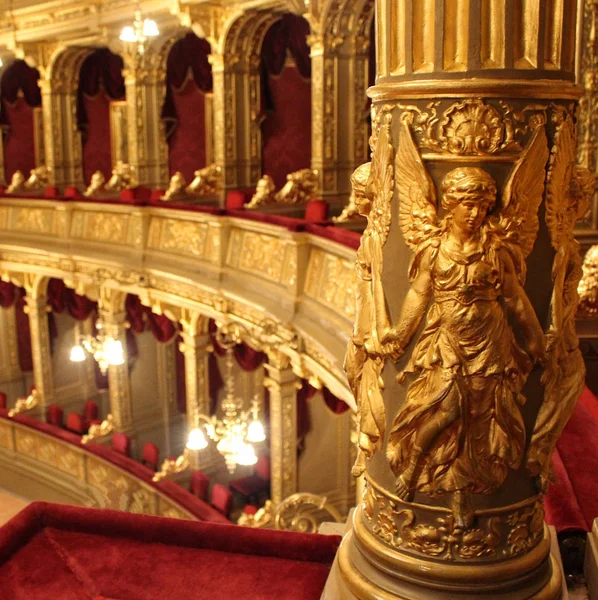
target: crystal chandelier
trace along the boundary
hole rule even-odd
[[[223,456],[229,473],[234,473],[237,465],[253,465],[258,461],[253,444],[263,442],[266,438],[263,425],[259,419],[259,398],[254,397],[250,409],[243,411],[242,406],[243,401],[235,396],[233,369],[233,349],[235,342],[232,337],[222,335],[219,330],[218,342],[226,349],[226,366],[225,395],[221,403],[221,409],[224,416],[221,420],[215,415],[209,416],[202,414],[195,414],[196,427],[190,432],[187,446],[188,450],[202,450],[208,446],[206,435],[217,443],[216,447]]]
[[[73,362],[83,362],[86,358],[86,352],[92,356],[97,362],[101,372],[105,375],[109,366],[115,366],[124,364],[123,347],[121,341],[105,334],[102,321],[98,319],[96,326],[98,332],[97,336],[85,335],[80,334],[77,326],[75,332],[76,340],[76,344],[71,350],[69,359]]]
[[[124,42],[136,44],[138,53],[142,55],[145,49],[145,44],[148,38],[158,36],[160,32],[155,21],[147,18],[143,19],[138,1],[134,14],[134,21],[132,26],[125,26],[120,34],[119,39]]]

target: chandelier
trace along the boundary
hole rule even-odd
[[[103,375],[105,375],[109,366],[115,366],[124,364],[123,347],[121,341],[105,334],[102,321],[98,319],[96,323],[96,327],[98,331],[97,336],[79,334],[78,325],[75,330],[76,344],[71,350],[69,359],[73,362],[81,362],[85,361],[87,353],[95,359]]]
[[[134,20],[132,25],[124,27],[119,37],[120,40],[127,43],[135,43],[139,54],[143,55],[145,48],[145,44],[148,38],[158,36],[160,32],[155,21],[147,18],[143,20],[138,0],[134,14]]]
[[[223,455],[228,471],[233,474],[237,465],[253,465],[258,461],[253,444],[263,442],[266,438],[263,425],[259,419],[259,401],[256,395],[253,399],[249,410],[242,410],[243,400],[236,397],[234,387],[233,364],[233,348],[236,342],[232,336],[225,335],[219,330],[217,336],[219,342],[226,350],[226,366],[225,395],[221,403],[221,409],[224,416],[219,420],[216,415],[209,416],[198,412],[195,416],[195,427],[190,433],[186,448],[190,450],[202,450],[208,446],[206,435],[215,442],[217,450]]]

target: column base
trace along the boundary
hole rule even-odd
[[[508,581],[497,579],[491,587],[487,588],[473,579],[461,585],[454,582],[447,582],[444,586],[438,583],[427,582],[425,570],[421,572],[422,580],[418,582],[401,572],[390,573],[379,568],[363,555],[355,539],[354,532],[350,531],[343,540],[324,590],[321,600],[461,600],[485,598],[483,600],[563,600],[563,577],[559,558],[552,554],[547,557],[540,566],[524,576]],[[445,563],[431,563],[428,568],[432,570],[445,567]]]

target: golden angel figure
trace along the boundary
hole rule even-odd
[[[595,178],[589,170],[575,165],[576,155],[576,134],[572,118],[568,115],[558,127],[548,175],[546,211],[546,220],[555,253],[552,270],[553,289],[550,325],[547,336],[548,363],[542,381],[545,385],[543,401],[534,428],[527,458],[527,466],[532,475],[539,475],[542,489],[546,489],[550,478],[550,459],[556,443],[572,413],[584,386],[585,368],[575,328],[575,316],[579,301],[577,288],[582,275],[582,266],[578,243],[573,236],[575,223],[586,214],[595,186]]]
[[[376,139],[371,163],[367,163],[357,168],[351,177],[356,203],[361,214],[368,217],[368,224],[362,236],[357,255],[356,317],[353,334],[347,350],[344,367],[352,390],[357,402],[359,415],[358,452],[352,472],[355,477],[361,475],[365,469],[366,462],[381,446],[385,432],[385,412],[382,394],[383,384],[381,377],[385,356],[398,356],[394,342],[383,344],[382,341],[390,329],[382,285],[382,248],[388,235],[391,217],[391,201],[394,183],[393,179],[392,148],[389,137],[390,117],[384,114]]]
[[[382,341],[396,343],[403,349],[411,342],[429,305],[425,326],[398,381],[404,381],[405,374],[415,374],[404,404],[394,420],[388,439],[387,456],[396,478],[396,490],[399,497],[408,501],[416,490],[432,497],[452,493],[454,514],[461,526],[470,526],[473,514],[468,494],[476,493],[491,494],[502,484],[509,470],[520,468],[527,436],[519,407],[526,401],[521,392],[533,364],[545,358],[544,334],[532,306],[522,287],[525,279],[525,259],[534,245],[539,223],[537,213],[543,194],[548,148],[543,122],[535,129],[525,151],[514,167],[498,204],[496,182],[488,172],[478,167],[459,167],[447,173],[442,182],[442,207],[447,213],[441,221],[437,217],[435,186],[425,168],[410,133],[410,114],[404,113],[401,120],[395,173],[399,202],[399,224],[407,243],[415,253],[409,272],[412,283],[405,299],[398,322]],[[517,341],[511,325],[517,324],[522,333],[523,347]]]

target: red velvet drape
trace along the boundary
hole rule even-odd
[[[193,79],[188,79],[181,89],[172,93],[173,101],[178,119],[178,124],[169,139],[169,170],[171,176],[179,170],[189,184],[193,180],[195,171],[206,166],[206,158],[205,95],[197,86]]]
[[[53,278],[49,280],[47,293],[48,303],[54,313],[60,314],[66,311],[75,319],[79,321],[85,320],[90,316],[93,311],[97,310],[97,303],[84,296],[79,295],[65,285],[63,281],[58,279]]]
[[[286,175],[297,170],[310,167],[311,157],[311,66],[307,41],[310,30],[306,20],[295,15],[287,14],[281,20],[274,23],[265,36],[261,52],[262,109],[265,118],[262,123],[262,171],[273,177],[276,187],[282,187],[286,181]],[[285,66],[287,53],[291,56],[296,66]]]
[[[209,43],[191,32],[173,45],[167,60],[166,86],[167,91],[161,115],[165,125],[166,135],[169,145],[169,167],[171,175],[180,170],[189,184],[193,178],[194,171],[206,166],[205,93],[212,91],[212,72],[208,57],[211,51]]]
[[[18,288],[13,284],[9,282],[0,281],[0,308],[8,308],[15,305],[15,317],[17,333],[18,356],[20,369],[24,372],[32,371],[33,367],[29,321],[29,316],[24,312],[25,302],[25,290],[22,288]]]
[[[41,94],[37,83],[40,76],[38,70],[30,67],[22,60],[16,60],[5,70],[0,81],[0,95],[1,99],[0,116],[0,125],[3,131],[4,166],[6,178],[8,182],[18,169],[27,177],[35,165],[34,129],[33,108],[41,106]]]
[[[125,98],[125,87],[122,72],[124,64],[121,57],[112,53],[108,48],[101,48],[96,50],[86,58],[81,67],[79,75],[79,84],[77,100],[77,120],[78,126],[82,133],[83,149],[83,162],[85,183],[89,183],[94,172],[100,169],[106,178],[111,175],[112,163],[110,140],[110,130],[109,107],[110,100],[121,100]]]

